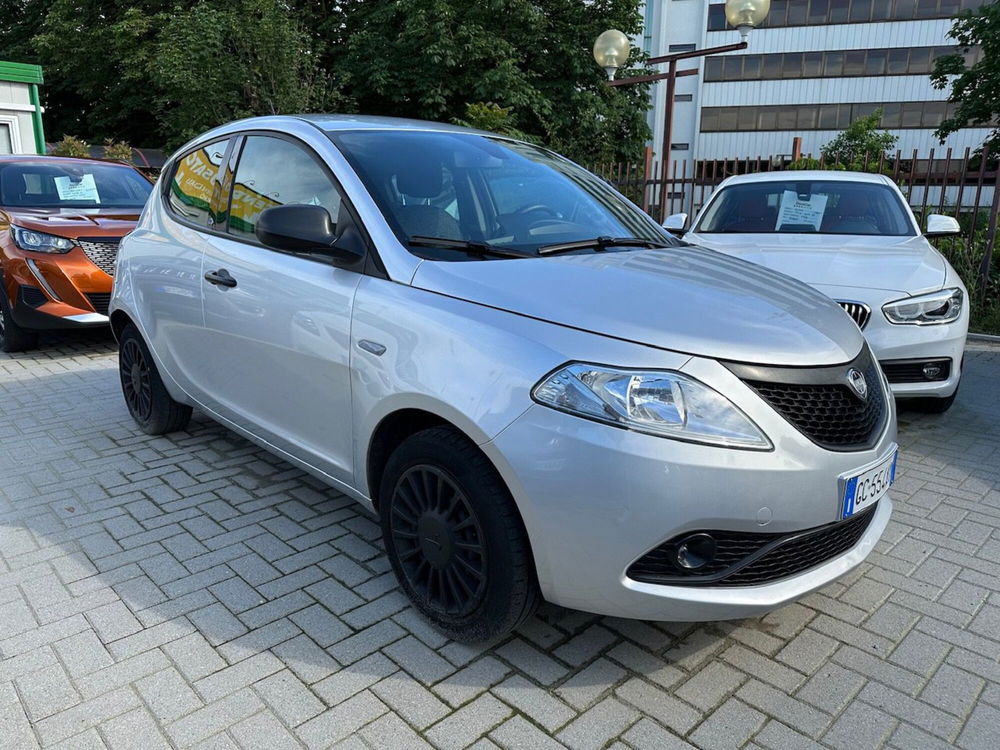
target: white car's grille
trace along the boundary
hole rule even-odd
[[[90,240],[78,239],[77,242],[91,262],[107,274],[113,276],[120,241],[117,237],[97,240]]]
[[[842,307],[855,322],[862,331],[868,323],[871,313],[870,309],[867,305],[857,302],[841,300],[837,300],[838,304]]]

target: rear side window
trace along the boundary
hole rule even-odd
[[[251,135],[246,138],[236,170],[229,213],[228,233],[241,238],[253,238],[258,217],[266,208],[290,204],[305,204],[322,206],[328,210],[334,223],[338,221],[342,199],[334,184],[320,165],[306,149],[285,139],[260,135]]]
[[[168,202],[172,211],[186,221],[202,227],[214,226],[213,218],[210,212],[215,178],[224,160],[229,140],[225,139],[198,148],[189,152],[178,159],[169,186]]]

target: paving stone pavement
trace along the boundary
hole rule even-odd
[[[105,333],[45,337],[39,352],[0,357],[0,747],[131,748],[437,747],[704,748],[997,748],[1000,740],[1000,350],[980,345],[969,352],[964,386],[956,406],[945,416],[901,414],[901,458],[892,523],[870,559],[850,576],[764,618],[725,623],[689,624],[641,622],[593,616],[549,606],[506,641],[485,650],[450,642],[432,630],[408,607],[381,552],[377,525],[350,501],[217,425],[197,416],[188,433],[150,438],[134,429],[118,392],[113,343]]]

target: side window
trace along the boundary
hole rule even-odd
[[[251,135],[246,138],[236,170],[229,216],[228,232],[238,237],[253,237],[257,220],[261,212],[270,207],[289,204],[308,204],[322,206],[328,210],[334,223],[338,220],[341,199],[336,187],[319,164],[304,148],[286,140],[269,136]]]
[[[182,156],[178,160],[169,185],[168,203],[172,211],[189,222],[205,227],[213,226],[210,210],[213,193],[213,181],[224,159],[229,139],[223,139],[198,148]]]

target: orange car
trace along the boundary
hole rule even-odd
[[[37,345],[37,330],[107,325],[106,317],[119,241],[134,228],[153,184],[140,172],[126,165],[94,160],[39,156],[0,156],[0,350],[7,352],[25,351]]]

